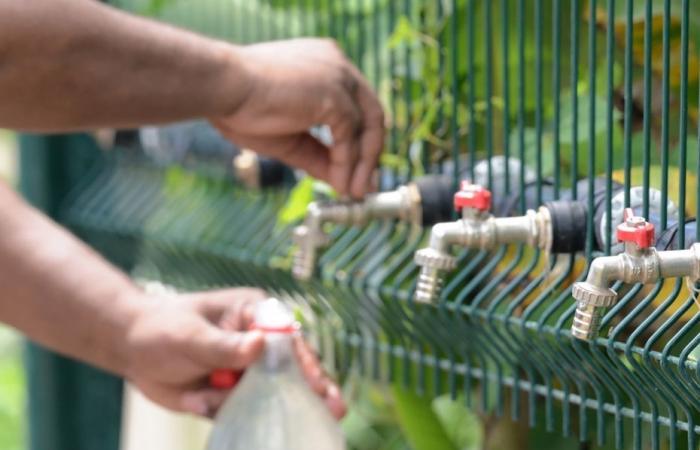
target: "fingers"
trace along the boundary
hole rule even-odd
[[[255,303],[264,300],[269,297],[266,292],[260,289],[250,288],[236,288],[231,289],[218,290],[199,293],[189,295],[197,308],[211,323],[216,324],[229,331],[244,331],[248,329],[253,320]]]
[[[363,126],[361,113],[354,97],[355,83],[344,82],[342,88],[337,94],[332,107],[324,108],[326,117],[320,117],[320,123],[326,123],[331,129],[333,140],[329,163],[328,180],[333,187],[342,195],[350,194],[350,186],[359,156],[359,138]]]
[[[185,392],[180,395],[179,409],[185,412],[192,414],[211,418],[214,417],[227,398],[231,390],[210,389],[203,389]]]
[[[359,159],[355,167],[350,186],[350,194],[355,197],[360,197],[366,194],[369,186],[373,190],[373,174],[378,164],[379,158],[383,148],[385,134],[383,109],[379,100],[357,68],[351,65],[351,72],[357,81],[355,100],[356,100],[362,115],[362,126],[359,137]]]
[[[329,182],[329,157],[330,153],[328,148],[307,132],[297,134],[272,136],[261,136],[237,135],[231,139],[238,144],[279,160],[291,166],[297,167],[305,171],[312,176]]]
[[[145,384],[136,384],[136,386],[147,398],[164,407],[172,410],[206,417],[213,417],[218,411],[230,393],[230,390],[215,389],[207,387],[200,387],[195,385],[186,387],[171,386],[160,383],[149,383]]]
[[[340,420],[346,415],[347,411],[347,406],[337,385],[332,382],[329,386],[324,399],[326,406],[336,420]]]
[[[244,369],[258,359],[264,348],[264,338],[262,333],[256,330],[248,332],[232,332],[207,324],[207,326],[198,329],[196,333],[190,333],[182,338],[185,347],[193,360],[198,361],[212,369],[222,368],[229,369]]]
[[[250,46],[245,51],[249,67],[253,67],[259,88],[254,90],[254,98],[231,116],[211,120],[227,138],[238,144],[305,170],[311,175],[329,182],[340,194],[358,198],[373,190],[373,177],[383,145],[384,137],[384,114],[379,100],[361,73],[350,61],[334,41],[326,39],[300,39]],[[315,125],[329,125],[334,139],[330,149],[311,137],[307,131]]]
[[[332,414],[338,420],[345,416],[347,408],[339,388],[330,379],[323,370],[315,354],[304,340],[299,336],[295,338],[295,349],[303,375],[313,390],[321,397]]]

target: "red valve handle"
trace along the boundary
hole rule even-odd
[[[209,382],[210,386],[216,389],[231,389],[237,385],[243,375],[243,371],[236,371],[229,369],[217,369],[212,372],[209,377]]]
[[[638,248],[645,249],[654,245],[655,239],[655,228],[653,224],[640,217],[635,217],[632,208],[626,208],[624,212],[624,222],[617,227],[617,238],[619,242],[629,242],[637,244]],[[631,218],[637,222],[633,224],[628,223]]]
[[[491,210],[491,200],[492,196],[489,190],[479,185],[472,184],[466,181],[463,181],[460,187],[460,191],[456,192],[454,196],[454,207],[457,212],[459,212],[464,208],[469,208],[484,212]]]

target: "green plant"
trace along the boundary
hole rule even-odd
[[[21,450],[25,448],[25,378],[21,355],[21,342],[17,335],[5,328],[0,328],[0,448],[7,450]]]

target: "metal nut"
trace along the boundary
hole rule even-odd
[[[578,282],[573,284],[572,292],[572,296],[576,299],[579,304],[600,307],[609,307],[613,305],[617,298],[617,293],[613,290],[608,288],[602,289],[594,285],[587,282]]]
[[[417,251],[415,254],[414,260],[417,265],[441,270],[450,271],[456,269],[456,259],[450,255],[443,253],[431,248],[424,248]]]

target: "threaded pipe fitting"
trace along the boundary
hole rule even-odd
[[[600,322],[605,308],[583,303],[579,303],[577,306],[571,330],[572,336],[578,339],[585,340],[590,340],[596,338],[599,332]]]
[[[316,259],[315,251],[311,251],[299,249],[294,256],[294,259],[292,271],[294,277],[300,280],[307,280],[312,277],[315,269]]]
[[[572,336],[578,339],[585,340],[590,340],[595,338],[599,332],[600,323],[604,310],[614,304],[618,294],[613,290],[609,288],[603,288],[587,282],[578,282],[573,284],[572,295],[577,301],[577,306],[571,330]]]
[[[444,272],[453,270],[456,266],[456,259],[450,255],[428,247],[418,250],[414,257],[416,264],[421,267],[415,294],[415,301],[423,303],[433,303],[438,301],[443,284]]]
[[[438,302],[443,285],[443,275],[439,269],[428,267],[422,267],[419,275],[415,295],[415,301],[422,303],[433,303]]]

